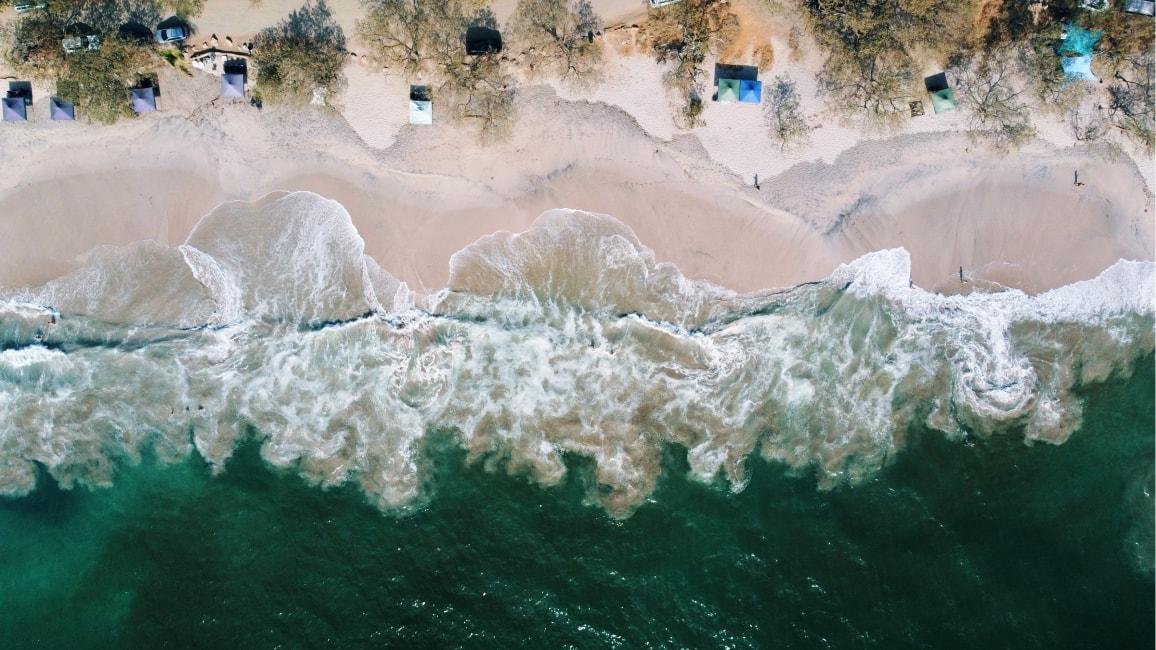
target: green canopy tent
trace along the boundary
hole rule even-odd
[[[740,81],[736,79],[719,79],[718,81],[716,101],[723,102],[735,102],[739,101],[740,89]]]

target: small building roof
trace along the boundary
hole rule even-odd
[[[740,81],[736,79],[719,78],[718,83],[716,97],[716,101],[723,102],[734,102],[739,101],[739,97]]]
[[[1150,0],[1125,0],[1124,5],[1124,10],[1129,13],[1139,14],[1149,16],[1156,16],[1156,1]]]
[[[27,120],[27,110],[24,102],[21,97],[4,97],[2,100],[2,120],[13,122]]]
[[[138,114],[156,111],[155,89],[151,87],[132,88],[131,93],[132,109]]]
[[[226,73],[222,75],[220,96],[223,98],[245,98],[245,76],[240,73]]]
[[[52,97],[50,100],[50,119],[57,121],[71,121],[75,120],[75,107],[73,103],[58,97]]]

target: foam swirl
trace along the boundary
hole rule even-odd
[[[342,206],[309,193],[292,193],[252,204],[227,204],[206,218],[181,248],[151,251],[146,265],[125,265],[140,252],[111,253],[68,278],[10,295],[0,309],[0,494],[19,495],[34,489],[39,466],[63,485],[107,485],[119,464],[150,448],[163,459],[197,453],[220,469],[246,435],[260,436],[264,459],[324,486],[355,482],[380,507],[400,510],[421,503],[428,479],[421,449],[431,429],[452,430],[470,457],[550,485],[565,479],[567,453],[592,458],[598,483],[589,498],[622,517],[648,498],[659,475],[663,445],[685,447],[693,476],[708,482],[721,474],[736,491],[744,486],[752,454],[814,472],[823,487],[863,480],[901,449],[911,424],[922,422],[953,437],[995,434],[1021,428],[1027,439],[1061,444],[1079,425],[1081,409],[1074,387],[1131,369],[1132,360],[1153,350],[1153,264],[1121,261],[1096,278],[1032,297],[1016,291],[943,297],[909,286],[910,258],[903,250],[880,251],[838,268],[827,280],[782,291],[742,295],[680,276],[613,218],[566,210],[546,212],[525,234],[493,234],[453,256],[450,288],[423,300],[373,264]]]

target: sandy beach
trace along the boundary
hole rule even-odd
[[[880,249],[904,246],[912,255],[914,284],[945,293],[1009,286],[1036,292],[1091,277],[1119,259],[1153,260],[1153,204],[1144,155],[1106,145],[1073,144],[1041,127],[1041,138],[1007,156],[970,142],[953,119],[913,119],[906,132],[882,138],[825,120],[807,147],[783,153],[769,141],[757,106],[708,105],[705,127],[691,131],[675,128],[671,104],[661,90],[661,69],[646,56],[609,49],[604,81],[586,90],[526,82],[517,93],[517,123],[509,140],[480,147],[472,133],[441,121],[430,127],[405,124],[405,80],[354,60],[346,67],[350,85],[337,109],[261,109],[217,100],[217,77],[164,70],[159,112],[110,126],[34,120],[0,129],[0,166],[19,172],[0,176],[0,286],[11,288],[44,282],[81,266],[88,250],[147,240],[178,246],[201,217],[225,200],[253,201],[272,191],[311,190],[343,204],[378,264],[420,292],[433,292],[446,284],[449,256],[479,238],[499,230],[523,231],[545,210],[563,207],[608,214],[626,223],[660,260],[673,262],[687,275],[743,291],[790,285],[823,277],[839,264]],[[288,11],[293,3],[265,2],[258,11],[237,13],[232,3],[210,1],[197,24],[202,34],[250,33]],[[815,61],[779,56],[772,71],[802,75]],[[607,23],[631,18],[633,2],[606,2]],[[336,15],[351,32],[357,2],[335,2]],[[514,3],[498,3],[499,16]],[[1087,184],[1073,185],[1076,170]]]

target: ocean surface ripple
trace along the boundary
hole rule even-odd
[[[822,488],[863,481],[901,450],[911,425],[923,423],[953,439],[1021,432],[1026,440],[1062,444],[1081,423],[1080,385],[1131,372],[1134,360],[1153,351],[1154,264],[1120,261],[1096,278],[1030,297],[1018,291],[945,297],[910,286],[910,256],[902,249],[875,252],[836,269],[828,279],[784,290],[740,294],[682,276],[672,264],[658,263],[628,228],[611,217],[570,210],[547,211],[527,232],[487,236],[453,256],[448,288],[430,296],[416,295],[364,254],[364,243],[340,203],[300,191],[217,208],[176,249],[151,243],[94,251],[82,269],[41,287],[0,293],[0,495],[27,495],[43,471],[63,486],[110,484],[119,466],[148,453],[169,461],[197,453],[219,470],[246,437],[257,438],[264,460],[326,487],[354,481],[379,508],[397,512],[422,505],[431,487],[422,448],[431,431],[450,431],[472,460],[553,486],[566,477],[566,455],[593,459],[596,479],[588,498],[616,517],[627,516],[652,493],[660,472],[663,446],[685,447],[693,477],[743,489],[753,454],[815,475]]]

